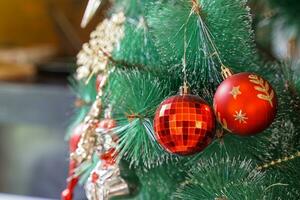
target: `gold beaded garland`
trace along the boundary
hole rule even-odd
[[[77,63],[78,67],[76,73],[76,78],[79,80],[87,80],[88,83],[90,77],[94,74],[105,71],[109,62],[111,56],[110,56],[116,46],[118,46],[119,41],[123,38],[124,34],[124,30],[125,16],[123,12],[118,12],[120,13],[113,14],[111,18],[103,20],[97,27],[90,35],[90,41],[84,44],[81,51],[77,54]]]
[[[299,151],[293,155],[289,156],[285,156],[284,158],[279,158],[281,159],[274,160],[268,163],[266,163],[262,165],[257,167],[257,170],[261,170],[269,168],[269,167],[277,165],[283,163],[281,162],[286,162],[300,157],[300,151]]]

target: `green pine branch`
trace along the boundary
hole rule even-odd
[[[119,145],[118,143],[119,156],[129,161],[132,165],[137,166],[142,165],[148,168],[154,166],[161,164],[167,160],[176,158],[162,149],[155,140],[152,124],[153,118],[157,107],[165,98],[177,92],[172,88],[178,88],[176,81],[164,74],[165,78],[161,79],[157,78],[164,75],[142,71],[132,70],[116,70],[111,74],[106,92],[106,104],[112,105],[113,111],[113,118],[118,122],[118,127],[114,131],[119,135]]]
[[[252,67],[252,63],[258,59],[253,44],[253,36],[249,11],[246,5],[246,1],[232,0],[222,0],[216,1],[202,0],[198,2],[200,6],[200,15],[192,11],[192,6],[191,1],[176,1],[176,3],[169,2],[152,4],[149,6],[147,20],[151,31],[155,39],[154,40],[160,54],[162,62],[167,66],[173,66],[177,72],[182,70],[182,60],[185,56],[188,72],[188,80],[193,88],[197,89],[198,93],[212,97],[217,86],[221,81],[220,72],[221,63],[217,56],[217,52],[223,64],[231,67],[238,72]]]
[[[179,199],[207,200],[216,199],[220,200],[239,199],[247,199],[251,200],[264,199],[272,199],[267,197],[272,195],[270,188],[275,187],[273,188],[279,189],[285,185],[283,184],[270,184],[269,180],[264,173],[257,171],[254,164],[249,160],[238,157],[231,157],[215,155],[208,159],[203,159],[190,170],[187,180],[178,188],[174,196]]]

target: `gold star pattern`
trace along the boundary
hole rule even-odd
[[[231,91],[230,90],[230,94],[234,97],[232,98],[237,99],[237,96],[242,94],[240,90],[240,86],[235,86],[237,87],[233,87]]]
[[[244,112],[241,110],[239,112],[237,111],[234,112],[237,114],[233,115],[235,119],[235,121],[239,121],[239,123],[247,123],[247,121],[245,121],[249,118],[247,116],[246,118],[246,113],[242,113]]]

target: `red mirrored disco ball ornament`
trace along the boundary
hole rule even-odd
[[[158,143],[168,151],[172,153],[184,156],[187,155],[191,155],[201,151],[211,143],[214,137],[215,121],[213,111],[207,103],[198,96],[187,94],[189,93],[182,93],[179,95],[170,97],[161,103],[156,112],[154,120],[154,130]]]
[[[251,73],[239,73],[228,77],[221,83],[216,92],[214,98],[214,109],[218,120],[224,128],[233,133],[242,136],[247,136],[254,135],[266,129],[273,121],[275,117],[277,109],[277,100],[275,92],[268,81],[267,81],[258,75]]]

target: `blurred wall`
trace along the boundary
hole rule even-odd
[[[80,22],[88,0],[8,0],[0,0],[0,48],[16,46],[27,46],[43,44],[50,44],[58,48],[64,53],[73,54],[79,50],[82,42],[88,40],[89,34],[94,27],[101,19],[100,13],[94,18],[93,22],[85,29],[80,29]]]
[[[52,23],[47,11],[46,1],[36,0],[11,0],[7,1],[0,1],[0,42],[1,46],[20,46],[33,44],[44,43],[57,43],[57,37],[53,28]]]

